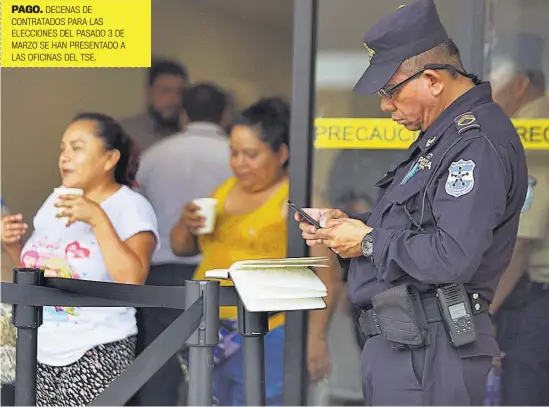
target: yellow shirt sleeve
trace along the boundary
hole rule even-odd
[[[529,162],[528,168],[529,174],[535,181],[535,185],[529,187],[529,194],[532,194],[531,200],[526,199],[524,210],[520,216],[518,235],[519,238],[530,239],[544,239],[547,233],[549,217],[549,178],[546,174],[549,170],[549,166]]]

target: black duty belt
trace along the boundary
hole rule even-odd
[[[363,310],[359,317],[359,326],[366,338],[382,334],[374,309],[370,309],[368,310]],[[427,323],[442,322],[442,317],[440,311],[437,298],[434,294],[428,293],[430,294],[423,294],[421,299]],[[488,312],[489,308],[489,303],[477,294],[469,295],[473,314],[476,315],[484,312]]]
[[[517,283],[514,288],[520,290],[521,286],[524,290],[543,291],[549,291],[549,282],[545,282],[535,281],[531,279],[528,273],[525,273],[521,279]]]
[[[534,290],[537,291],[549,292],[549,283],[544,283],[540,282],[530,281],[531,286],[529,288]]]

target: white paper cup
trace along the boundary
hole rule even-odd
[[[81,196],[84,194],[82,189],[76,188],[59,187],[54,189],[54,195],[57,201],[60,195],[77,195]],[[61,213],[63,210],[63,208],[57,208],[57,214]],[[65,221],[68,222],[68,219]]]
[[[54,189],[54,193],[56,197],[60,196],[61,195],[79,195],[79,196],[83,195],[83,190],[79,188],[58,187]]]
[[[200,198],[193,201],[194,204],[201,208],[196,213],[205,218],[205,222],[203,227],[198,230],[198,234],[209,234],[213,232],[215,226],[216,214],[217,200],[212,198]]]

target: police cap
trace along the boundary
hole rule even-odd
[[[394,12],[385,17],[366,33],[364,40],[364,44],[370,55],[370,63],[366,70],[355,86],[354,91],[360,94],[373,94],[380,90],[396,72],[403,61],[427,51],[449,39],[446,31],[441,22],[433,0],[418,0],[408,5],[402,6]]]

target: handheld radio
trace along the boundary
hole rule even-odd
[[[475,341],[477,338],[477,332],[474,324],[473,315],[468,295],[463,284],[449,284],[437,288],[436,292],[439,308],[450,342],[453,347],[459,347]]]

